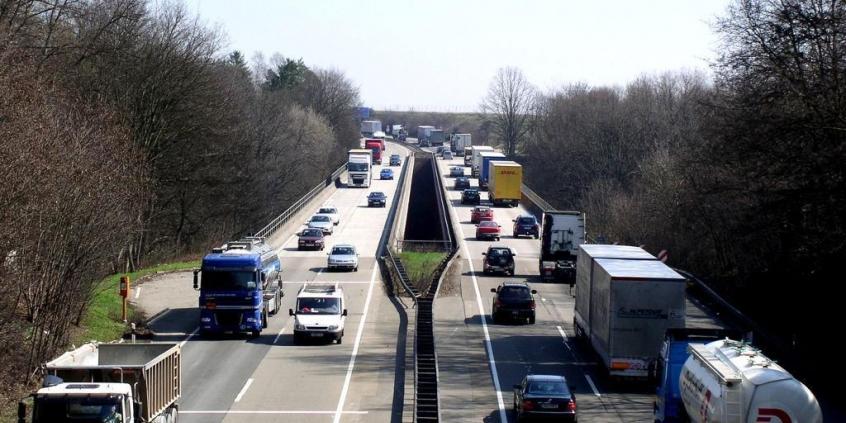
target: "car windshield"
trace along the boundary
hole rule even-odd
[[[388,169],[383,169],[381,172],[384,174],[391,174],[392,172],[392,170]]]
[[[400,158],[399,155],[393,155],[392,154],[391,159],[396,159],[398,160]]]
[[[313,216],[311,220],[313,222],[328,222],[330,221],[330,217],[328,216]]]
[[[340,298],[298,298],[297,305],[298,313],[307,314],[340,314],[341,311],[340,306]]]
[[[332,208],[321,208],[320,210],[319,208],[319,213],[324,214],[333,214],[337,213],[336,209]]]
[[[477,195],[479,194],[478,190],[474,189],[467,189],[469,190],[465,190],[465,194],[470,195]]]
[[[499,297],[509,299],[526,299],[530,298],[530,293],[528,288],[515,286],[505,286],[500,289],[499,293]]]
[[[350,247],[334,247],[331,254],[334,255],[353,255],[356,253],[355,252],[354,248]]]
[[[209,271],[207,270],[202,272],[202,290],[207,291],[240,290],[250,290],[256,288],[256,276],[255,272],[245,271]]]
[[[374,192],[369,195],[372,198],[380,198],[385,197],[385,194],[380,192]]]
[[[321,237],[323,236],[323,232],[321,230],[317,229],[305,229],[301,234],[301,236],[306,237]]]
[[[510,257],[512,254],[510,250],[506,249],[491,249],[487,254],[488,257]]]
[[[518,219],[518,223],[526,225],[535,224],[535,219],[531,217],[522,217]]]
[[[33,421],[40,423],[58,423],[63,422],[86,423],[104,423],[121,422],[123,410],[120,399],[116,397],[99,398],[95,397],[77,397],[64,396],[48,398],[37,398]]]
[[[565,383],[558,381],[530,381],[528,384],[527,391],[529,394],[552,395],[569,395],[570,393]]]
[[[475,212],[476,211],[478,213],[484,213],[488,212],[489,209],[485,208],[476,208]]]

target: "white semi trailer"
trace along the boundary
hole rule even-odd
[[[768,422],[793,423],[819,423],[823,421],[820,407],[813,393],[784,369],[747,343],[726,339],[704,344],[689,344],[690,356],[683,365],[679,382],[682,401],[690,421],[696,423],[745,423]]]
[[[348,179],[348,186],[353,187],[369,187],[372,176],[372,158],[373,152],[369,149],[353,149],[348,151],[348,161],[347,165]]]

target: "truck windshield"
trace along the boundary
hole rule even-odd
[[[340,303],[339,298],[299,298],[297,306],[298,312],[304,314],[340,314]]]
[[[36,399],[33,419],[33,423],[61,423],[65,422],[82,423],[112,423],[123,422],[123,408],[119,397],[77,397],[64,396],[56,398],[40,398]]]
[[[348,171],[357,172],[364,172],[368,170],[369,164],[367,163],[348,163],[347,165],[347,169]]]
[[[240,290],[249,290],[256,289],[256,273],[248,271],[204,271],[202,275],[202,290],[207,291]]]

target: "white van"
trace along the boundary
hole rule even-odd
[[[310,285],[306,284],[299,290],[296,301],[296,310],[290,309],[289,314],[294,317],[294,344],[299,343],[307,339],[318,339],[334,341],[341,345],[344,334],[344,329],[347,312],[343,289],[337,285],[315,284]]]

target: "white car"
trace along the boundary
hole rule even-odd
[[[318,214],[329,215],[333,221],[334,225],[338,225],[340,221],[340,214],[337,208],[333,206],[328,205],[324,205],[318,210]]]
[[[330,216],[321,214],[314,214],[309,220],[305,222],[308,228],[313,228],[322,230],[324,234],[331,235],[334,230],[334,224]]]
[[[297,295],[296,310],[290,309],[289,314],[294,317],[294,342],[298,343],[306,339],[318,339],[334,341],[341,345],[344,332],[345,322],[347,313],[343,289],[335,285],[307,285],[301,288]]]
[[[346,269],[356,271],[358,270],[359,261],[356,247],[350,244],[339,244],[334,246],[328,254],[328,258],[327,267],[329,271],[337,269]]]

